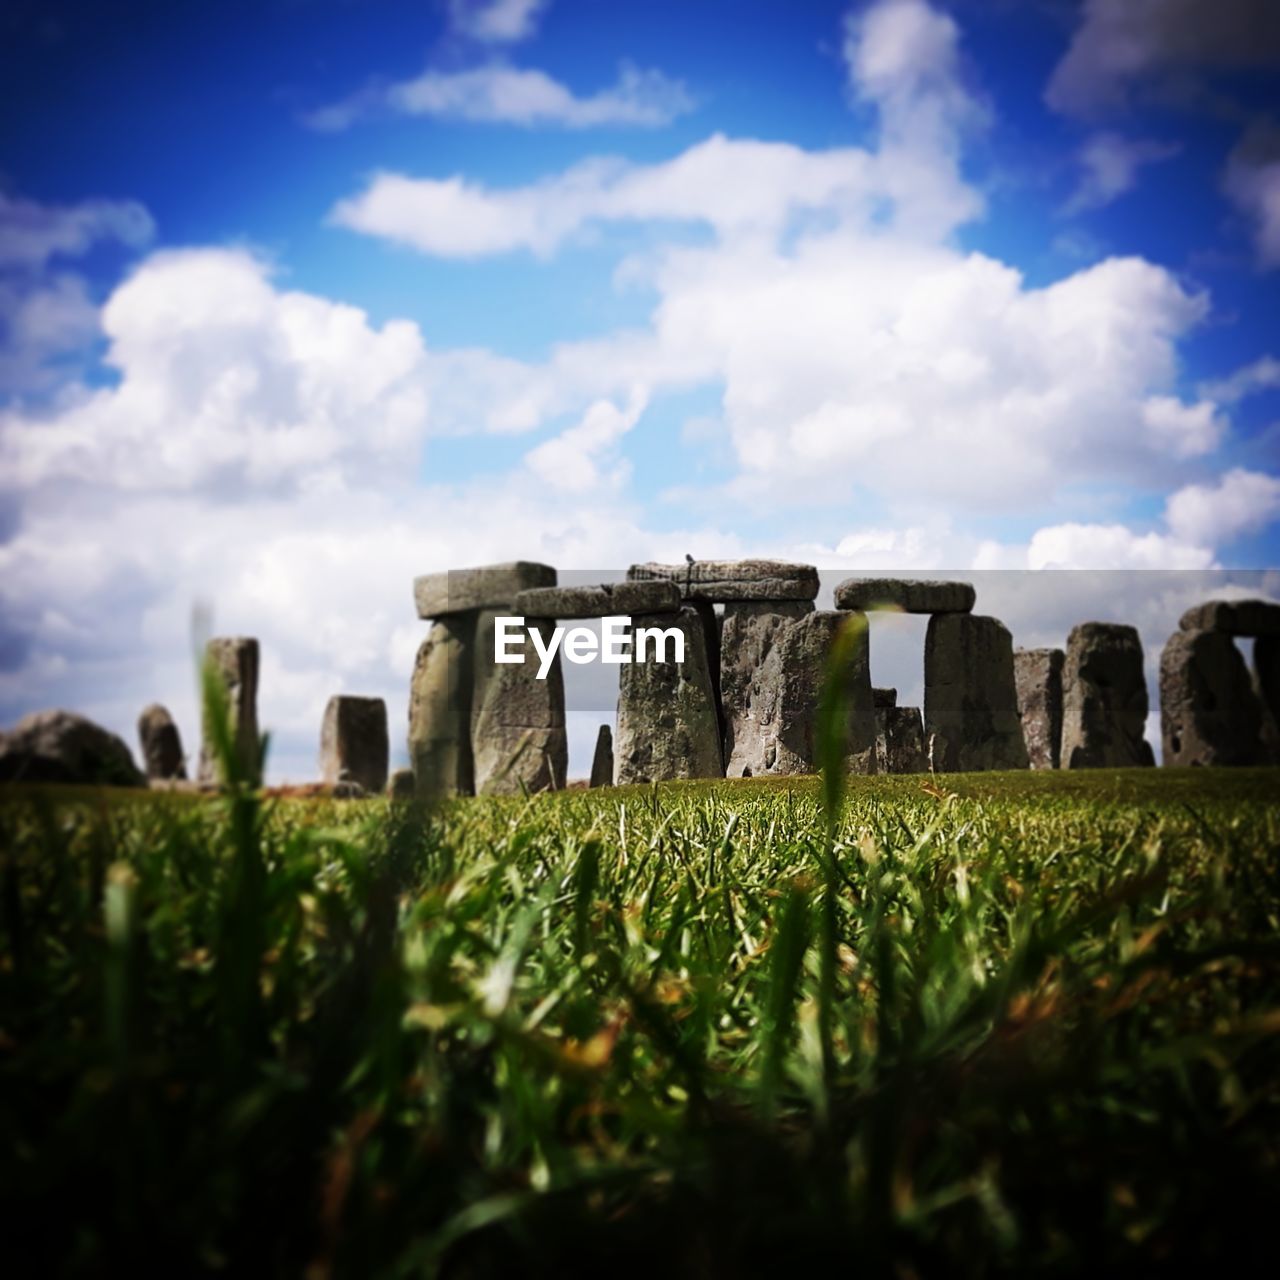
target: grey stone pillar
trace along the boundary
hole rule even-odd
[[[1063,671],[1065,655],[1063,650],[1051,648],[1016,649],[1013,654],[1018,707],[1031,769],[1058,769],[1060,761],[1063,715]]]
[[[567,766],[564,684],[559,652],[542,680],[538,678],[539,660],[528,629],[536,629],[548,645],[556,623],[548,619],[525,618],[522,644],[509,646],[509,654],[523,653],[523,663],[497,664],[494,659],[494,619],[508,610],[482,610],[476,620],[475,671],[471,702],[471,740],[476,794],[518,794],[522,787],[531,792],[565,787]]]
[[[1163,757],[1165,765],[1250,765],[1265,762],[1261,737],[1262,713],[1247,667],[1230,634],[1218,631],[1179,630],[1170,637],[1161,654],[1160,687]]]
[[[473,793],[474,782],[471,743],[471,708],[475,635],[475,615],[465,613],[437,618],[418,651],[410,688],[409,711],[409,751],[418,799],[430,800]]]
[[[609,725],[603,724],[599,729],[591,768],[589,784],[592,788],[612,785],[614,772],[614,758],[612,732]]]
[[[930,760],[935,771],[946,772],[1028,768],[1029,762],[1017,706],[1011,635],[1005,625],[995,618],[965,613],[933,614],[926,633],[924,723]]]
[[[673,637],[667,640],[666,661],[656,661],[652,647],[644,660],[621,664],[615,755],[615,777],[618,784],[724,776],[716,705],[702,620],[696,609],[684,606],[677,612],[650,615],[637,619],[632,626],[632,658],[638,658],[637,637],[640,628],[678,631],[684,636],[685,660],[681,665],[673,660]]]
[[[1149,705],[1140,638],[1134,626],[1089,621],[1074,628],[1069,635],[1063,671],[1063,721],[1060,767],[1070,769],[1104,767],[1149,766],[1155,764],[1152,751],[1144,736]]]
[[[220,637],[211,639],[206,646],[206,661],[225,687],[236,753],[247,776],[257,780],[261,748],[256,705],[259,673],[259,645],[256,639],[244,637]],[[209,725],[204,723],[198,777],[203,784],[221,781],[219,764],[213,751]]]
[[[327,704],[322,725],[320,761],[322,781],[330,785],[350,780],[374,795],[380,793],[386,785],[389,761],[389,748],[386,706],[382,699],[347,695],[334,695]]]
[[[167,780],[185,780],[187,776],[179,731],[168,710],[160,704],[151,704],[141,713],[138,723],[138,731],[145,771],[148,778]]]

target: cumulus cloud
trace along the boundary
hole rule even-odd
[[[528,39],[534,34],[542,14],[549,5],[549,0],[448,0],[448,11],[451,24],[456,31],[470,38],[487,43],[512,43]]]
[[[552,126],[580,129],[609,125],[647,127],[661,126],[694,108],[694,99],[684,84],[655,69],[640,69],[624,62],[614,85],[583,97],[541,70],[492,63],[460,71],[427,70],[414,79],[363,90],[344,100],[308,114],[306,123],[325,132],[343,129],[369,114],[384,112],[411,116],[524,126]]]
[[[1181,539],[1210,546],[1229,545],[1241,536],[1258,532],[1280,519],[1280,477],[1261,472],[1237,468],[1227,472],[1214,484],[1193,484],[1180,489],[1169,498],[1166,507],[1166,522],[1174,535]]]
[[[630,474],[629,464],[618,456],[618,446],[623,438],[639,422],[649,398],[644,389],[635,388],[622,408],[608,400],[595,401],[588,409],[579,423],[531,450],[525,457],[526,466],[551,489],[566,494],[601,496],[604,492],[621,490]]]
[[[1130,139],[1109,130],[1090,135],[1081,148],[1078,157],[1082,172],[1078,184],[1063,209],[1068,215],[1105,207],[1135,187],[1140,168],[1172,158],[1179,150],[1178,145],[1143,139]]]
[[[1166,450],[1175,458],[1182,459],[1204,455],[1216,449],[1227,431],[1227,423],[1212,400],[1202,400],[1190,405],[1172,396],[1152,396],[1142,405],[1142,419],[1149,439],[1157,450]]]
[[[1252,223],[1257,261],[1262,268],[1270,269],[1280,265],[1280,126],[1268,123],[1256,125],[1248,131],[1229,157],[1223,181],[1226,195]]]
[[[1209,7],[1203,0],[1085,0],[1081,19],[1067,51],[1055,69],[1046,90],[1046,101],[1056,110],[1072,115],[1091,116],[1124,106],[1134,91],[1193,92],[1205,76],[1230,70],[1268,67],[1280,62],[1280,11],[1271,0],[1218,0]]]
[[[133,201],[89,200],[70,205],[51,205],[0,193],[0,268],[39,271],[54,257],[74,257],[82,255],[100,241],[114,241],[132,248],[143,247],[154,235],[154,223],[143,206]]]
[[[1223,403],[1234,403],[1254,394],[1280,387],[1280,359],[1270,355],[1264,355],[1257,360],[1235,371],[1226,378],[1207,382],[1200,389],[1203,396]]]

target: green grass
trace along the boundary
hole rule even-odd
[[[1280,824],[1275,771],[850,779],[843,799],[813,779],[684,785],[461,802],[435,814],[371,803],[265,801],[245,783],[223,799],[12,789],[0,807],[0,1135],[7,1242],[58,1274],[134,1269],[317,1276],[579,1274],[607,1265],[680,1276],[779,1273],[842,1258],[873,1274],[1026,1274],[1216,1258],[1271,1235],[1266,1206],[1280,1190]]]

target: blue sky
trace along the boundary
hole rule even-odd
[[[126,733],[146,700],[170,701],[191,724],[190,611],[208,604],[218,629],[262,636],[265,720],[277,729],[279,771],[304,777],[329,692],[385,692],[397,720],[421,626],[408,603],[413,573],[523,555],[582,570],[665,556],[765,553],[808,559],[827,569],[1185,571],[1263,570],[1280,561],[1280,17],[1269,0],[879,0],[875,3],[303,0],[99,6],[17,0],[0,26],[0,704],[3,720],[51,703],[76,705]]]

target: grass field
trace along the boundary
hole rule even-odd
[[[9,788],[0,802],[0,1185],[8,1256],[31,1258],[26,1274],[205,1273],[329,1276],[655,1274],[669,1277],[792,1274],[834,1261],[872,1275],[1064,1274],[1219,1261],[1248,1247],[1274,1254],[1272,1212],[1280,1188],[1280,772],[1148,772],[865,779],[739,781],[458,802],[435,813],[371,802],[271,801],[243,785],[224,798]]]

